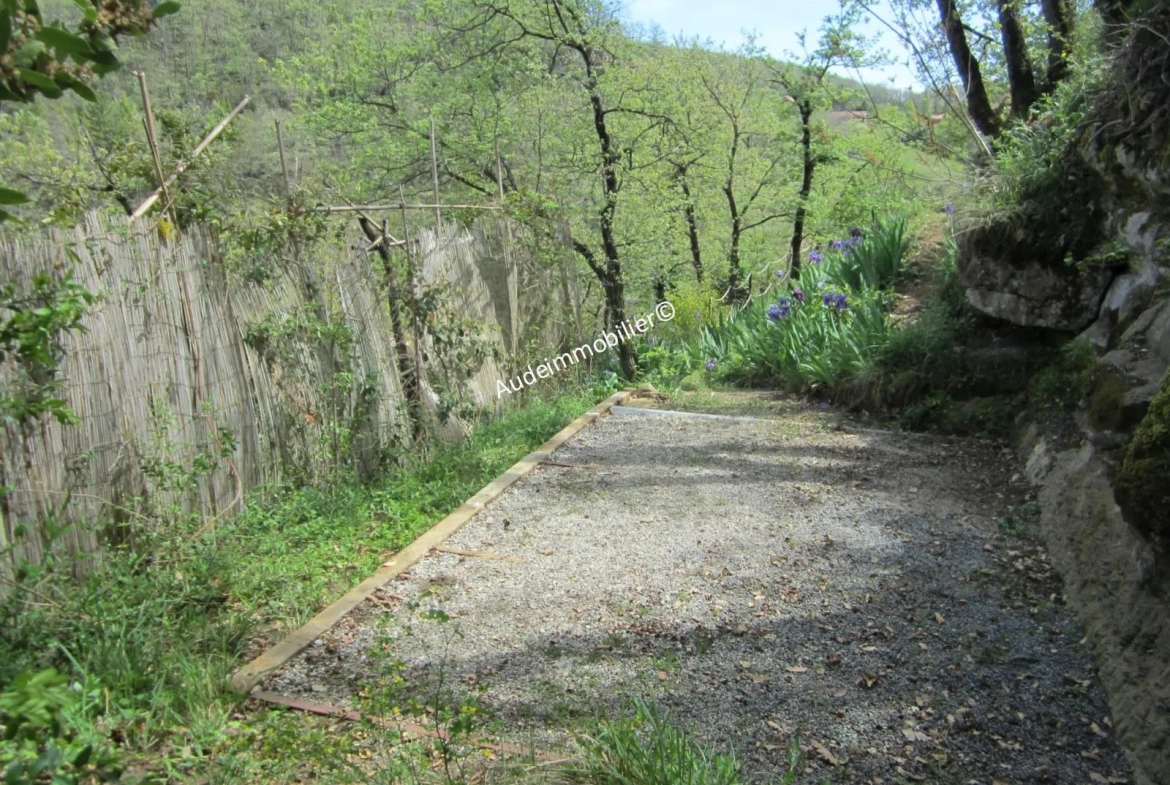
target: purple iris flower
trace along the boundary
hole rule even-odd
[[[809,259],[811,263],[818,264],[823,261],[823,255],[819,251],[814,249],[809,254]]]
[[[855,244],[861,240],[863,235],[860,228],[855,227],[850,230],[851,238],[854,240]]]
[[[841,240],[833,240],[830,244],[831,249],[836,250],[841,250],[845,247],[845,243]]]
[[[839,311],[847,309],[848,306],[846,294],[838,293],[826,292],[821,299],[825,307],[830,307],[835,308]]]
[[[794,287],[792,294],[796,301],[802,303],[805,301],[805,296],[803,290],[799,287]]]
[[[786,274],[786,270],[776,270],[775,272],[775,276],[780,279],[784,278]]]
[[[717,363],[716,359],[712,358],[707,360],[705,364],[705,367],[708,372],[712,372],[715,370]]]
[[[953,202],[948,202],[943,208],[943,212],[949,215],[953,215],[955,212],[955,206]]]
[[[789,308],[792,304],[792,300],[787,296],[781,295],[778,299],[778,304],[782,307]]]
[[[787,306],[779,304],[771,304],[767,310],[766,314],[769,319],[774,322],[787,317],[790,312],[790,306]]]

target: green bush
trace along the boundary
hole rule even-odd
[[[1064,347],[1057,359],[1037,373],[1029,383],[1028,396],[1034,406],[1055,409],[1062,412],[1069,412],[1076,408],[1088,391],[1091,382],[1094,364],[1093,349],[1087,340],[1080,339],[1071,342]]]

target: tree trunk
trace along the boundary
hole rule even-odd
[[[1039,95],[1037,89],[1029,54],[1025,35],[1014,0],[997,0],[1005,60],[1008,73],[1012,115],[1019,119],[1025,119]]]
[[[941,19],[942,26],[954,61],[964,87],[969,115],[978,130],[987,137],[996,137],[1000,129],[1000,123],[990,103],[978,61],[971,52],[967,41],[965,29],[954,0],[936,0]]]
[[[740,242],[742,234],[742,217],[738,211],[730,181],[723,189],[728,202],[731,219],[731,230],[729,239],[728,258],[728,279],[727,302],[736,303],[742,300],[745,294],[741,280],[742,276],[740,261]]]
[[[816,162],[811,149],[811,123],[812,107],[811,100],[805,98],[800,100],[798,106],[802,128],[801,143],[803,159],[803,171],[802,182],[795,214],[791,244],[791,270],[790,281],[799,277],[802,263],[801,252],[807,201],[811,191]]]
[[[397,370],[401,379],[413,436],[417,439],[421,434],[422,421],[421,414],[421,394],[419,374],[411,361],[402,318],[401,297],[397,273],[393,266],[390,251],[383,245],[378,245],[377,251],[382,262],[387,280],[389,306],[394,344],[394,351]],[[359,220],[359,225],[370,242],[376,242],[383,234],[368,220],[363,215]]]
[[[742,217],[734,195],[735,167],[740,135],[738,124],[733,116],[732,121],[732,139],[728,157],[727,177],[724,184],[723,189],[728,206],[731,223],[727,261],[728,261],[728,280],[727,301],[733,304],[742,300],[745,294],[741,283],[742,273],[740,262],[740,242],[742,234]]]
[[[701,283],[703,279],[703,265],[702,265],[695,207],[687,178],[687,167],[676,165],[676,175],[685,199],[684,212],[691,254],[691,262],[694,269],[697,281]]]
[[[1069,44],[1074,25],[1075,13],[1070,0],[1041,0],[1042,14],[1049,27],[1048,42],[1048,59],[1044,90],[1051,91],[1057,83],[1064,79],[1069,70],[1064,48]]]
[[[620,257],[615,230],[615,217],[620,185],[617,174],[621,153],[609,132],[602,96],[597,88],[597,79],[593,61],[593,51],[583,46],[577,50],[585,64],[588,90],[593,116],[595,133],[598,138],[602,161],[602,178],[604,203],[599,213],[600,230],[605,261],[604,268],[594,264],[593,268],[603,287],[605,295],[607,329],[624,320],[624,287]],[[637,373],[636,355],[633,346],[623,340],[618,347],[622,375],[628,380],[633,380]]]

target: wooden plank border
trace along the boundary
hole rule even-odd
[[[380,588],[418,562],[434,548],[450,538],[490,502],[497,498],[509,487],[549,458],[552,453],[592,422],[635,394],[631,389],[615,394],[574,420],[535,451],[529,454],[466,501],[458,508],[405,548],[399,551],[372,575],[323,610],[298,629],[235,672],[230,681],[232,689],[243,694],[251,692],[265,676],[283,665]]]

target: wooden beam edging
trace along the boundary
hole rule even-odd
[[[494,480],[405,548],[397,552],[372,575],[321,611],[304,625],[236,671],[230,679],[231,688],[242,694],[250,693],[265,676],[282,666],[380,588],[424,558],[430,551],[450,538],[490,502],[499,497],[506,489],[539,466],[557,449],[591,423],[634,394],[633,389],[616,393],[573,421],[538,448]]]

